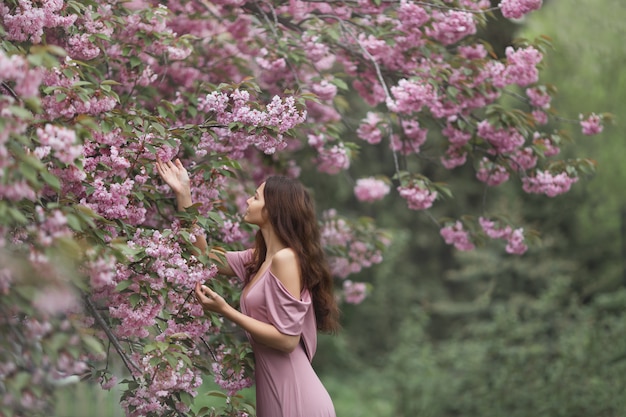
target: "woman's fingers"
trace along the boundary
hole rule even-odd
[[[213,291],[208,287],[199,283],[197,283],[194,289],[196,296],[197,301],[202,305],[203,309],[207,309],[211,311],[217,311],[216,309],[219,307],[220,299],[219,295]]]

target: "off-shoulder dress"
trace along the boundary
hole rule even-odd
[[[251,335],[247,334],[253,349],[255,361],[256,401],[257,417],[335,417],[335,410],[330,396],[313,369],[311,362],[316,350],[317,338],[316,321],[310,293],[305,288],[301,293],[300,299],[296,299],[272,273],[271,266],[263,274],[245,287],[242,293],[240,303],[242,313],[259,320],[273,325],[283,334],[301,336],[301,342],[293,352],[286,353],[256,342]],[[245,279],[245,264],[252,258],[252,250],[228,252],[226,258],[230,266],[239,278]]]

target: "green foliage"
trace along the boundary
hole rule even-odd
[[[531,415],[573,417],[622,415],[626,410],[626,404],[622,394],[626,387],[623,375],[626,370],[626,342],[621,335],[626,331],[626,290],[607,295],[588,305],[572,296],[572,284],[569,272],[572,265],[563,262],[555,268],[546,260],[538,264],[533,259],[517,266],[505,261],[501,267],[490,267],[482,275],[483,280],[498,279],[517,269],[530,278],[514,277],[536,292],[491,291],[491,301],[487,302],[485,297],[479,297],[460,310],[458,301],[451,306],[437,305],[413,309],[401,325],[397,347],[391,355],[387,371],[392,387],[395,416],[504,416],[523,417]],[[472,255],[473,259],[461,275],[468,280],[477,280],[476,271],[485,265],[483,256]],[[432,326],[446,326],[446,338],[433,338]],[[540,278],[532,271],[539,265],[542,282],[535,282]]]

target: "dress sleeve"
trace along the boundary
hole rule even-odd
[[[253,253],[252,249],[241,251],[234,251],[226,252],[226,259],[229,265],[235,274],[243,281],[245,281],[246,275],[245,265],[252,259]]]
[[[264,283],[267,302],[267,311],[269,320],[281,333],[289,335],[301,335],[305,324],[305,319],[307,315],[312,307],[311,299],[308,291],[303,291],[301,300],[296,299],[284,286],[280,280],[269,271],[269,275]]]

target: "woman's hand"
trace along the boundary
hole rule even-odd
[[[164,162],[157,158],[156,167],[158,173],[161,177],[170,187],[177,196],[190,194],[190,179],[187,171],[183,166],[180,160],[176,158],[175,162],[168,161]]]
[[[218,313],[223,314],[230,306],[221,296],[213,291],[208,287],[199,283],[196,283],[195,290],[195,295],[197,300],[201,305],[204,311],[209,311]]]

